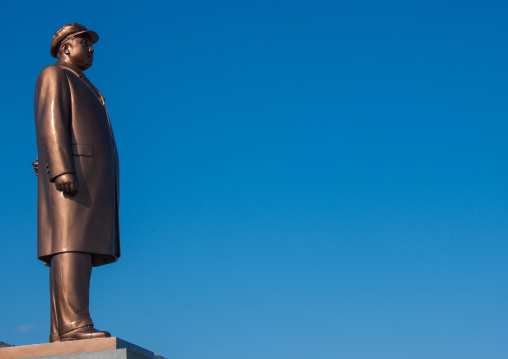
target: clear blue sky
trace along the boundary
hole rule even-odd
[[[76,2],[26,1],[4,3],[0,17],[2,35],[2,84],[0,94],[3,127],[0,136],[3,174],[0,178],[1,277],[0,302],[0,340],[17,345],[47,342],[49,321],[48,271],[36,257],[36,179],[29,163],[37,156],[32,103],[35,80],[43,67],[54,62],[49,53],[50,37],[63,24],[78,21],[99,34],[93,66],[86,74],[105,96],[119,148],[121,171],[121,228],[122,258],[115,264],[95,269],[92,278],[91,312],[97,327],[169,358],[274,359],[363,359],[506,358],[508,351],[508,166],[508,3],[504,1],[145,1],[89,1],[85,7]]]

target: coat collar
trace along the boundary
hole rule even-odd
[[[72,64],[62,61],[57,61],[55,65],[69,70],[74,73],[77,77],[82,78],[86,78],[86,77],[82,71],[76,66]]]
[[[60,67],[68,70],[72,72],[86,84],[95,92],[103,106],[105,102],[104,98],[100,92],[90,81],[78,67],[72,64],[62,61],[58,61],[54,64]]]

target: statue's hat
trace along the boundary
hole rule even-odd
[[[68,38],[80,36],[85,36],[94,44],[100,39],[97,33],[91,30],[89,30],[84,26],[80,24],[76,23],[70,23],[65,25],[55,32],[52,39],[50,47],[51,56],[56,58],[59,48],[63,41]]]

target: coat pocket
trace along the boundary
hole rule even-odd
[[[94,148],[92,144],[72,144],[72,152],[73,156],[80,156],[93,157],[94,155]]]

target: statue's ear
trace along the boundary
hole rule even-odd
[[[62,49],[64,54],[69,55],[70,53],[69,49],[69,45],[68,43],[63,45],[62,44]]]

